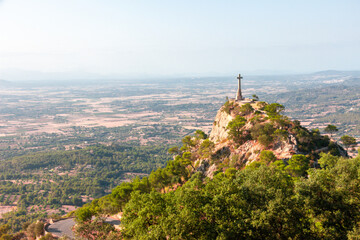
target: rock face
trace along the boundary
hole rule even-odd
[[[241,168],[252,162],[260,160],[260,153],[264,150],[272,151],[277,159],[285,161],[289,159],[295,154],[301,154],[308,155],[316,162],[316,153],[338,150],[339,154],[346,156],[346,151],[335,143],[330,144],[326,137],[320,135],[319,131],[310,131],[303,127],[296,121],[292,121],[285,116],[281,115],[276,108],[280,108],[284,106],[273,104],[268,104],[264,102],[255,101],[248,99],[238,101],[231,99],[220,108],[215,118],[209,138],[213,145],[212,154],[205,159],[198,159],[198,167],[196,171],[202,172],[206,177],[211,177],[218,171],[222,171],[229,167]],[[238,115],[242,116],[233,125],[239,124],[239,129],[232,130],[238,131],[240,138],[234,139],[228,134],[228,126],[230,122],[236,119]],[[199,149],[194,149],[194,154]],[[332,144],[332,150],[329,148]]]
[[[229,114],[222,110],[224,109],[222,107],[217,113],[217,114],[214,121],[212,129],[210,134],[209,139],[215,143],[221,142],[222,141],[228,138],[228,133],[226,128],[231,120],[233,120],[233,117]]]
[[[259,156],[262,150],[271,150],[275,155],[278,159],[289,159],[293,154],[297,154],[299,153],[297,145],[297,141],[294,135],[290,133],[286,139],[277,142],[267,149],[255,140],[251,140],[247,141],[243,144],[237,147],[236,148],[234,144],[229,138],[227,126],[235,118],[237,114],[233,111],[227,112],[224,105],[222,106],[217,113],[209,138],[213,142],[215,143],[215,151],[223,151],[224,148],[229,150],[228,154],[223,156],[229,159],[237,159],[244,164],[247,164],[257,160],[259,160]],[[243,105],[249,103],[254,109],[259,111],[260,107],[257,102],[249,101],[248,99],[244,101],[231,101],[232,107],[233,106],[230,110]],[[249,121],[244,128],[249,129],[253,126]],[[251,116],[247,116],[248,118],[253,117]],[[262,114],[265,115],[264,111]]]

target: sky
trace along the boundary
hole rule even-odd
[[[62,78],[133,77],[204,76],[235,75],[239,73],[297,73],[318,71],[331,69],[342,70],[360,70],[360,1],[356,0],[265,0],[107,0],[0,0],[0,79],[45,78],[49,76]]]

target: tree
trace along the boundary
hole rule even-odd
[[[337,127],[334,125],[329,125],[323,130],[327,133],[329,133],[332,138],[332,134],[338,131]]]
[[[242,128],[246,123],[246,119],[243,117],[238,115],[231,121],[229,123],[227,127],[229,135],[230,138],[235,142],[241,144],[243,139],[242,132],[243,134]]]
[[[277,160],[277,159],[273,152],[268,150],[263,150],[260,154],[259,158],[260,158],[261,161],[267,164],[273,162]]]
[[[305,156],[301,154],[296,154],[292,156],[288,163],[289,164],[285,169],[290,172],[289,173],[295,177],[298,177],[305,176],[307,171],[309,168],[309,163],[310,163],[309,159]]]
[[[209,158],[211,155],[215,145],[213,142],[208,139],[204,140],[201,144],[199,148],[199,151],[198,151],[202,158]]]
[[[180,151],[178,147],[177,146],[173,146],[175,147],[170,147],[172,148],[168,149],[168,153],[173,154],[180,154]]]
[[[265,112],[267,113],[270,118],[274,118],[278,117],[281,112],[285,110],[285,107],[282,105],[278,103],[271,103],[273,104],[269,104],[264,107]]]
[[[335,166],[339,159],[340,158],[329,153],[320,153],[321,158],[318,161],[319,165],[320,163],[321,168],[333,168]]]
[[[244,116],[245,116],[253,112],[254,110],[254,109],[251,105],[250,103],[248,103],[241,105],[241,107],[239,109],[240,113]]]
[[[273,135],[275,130],[272,124],[271,123],[267,123],[263,124],[257,123],[251,129],[251,137],[254,139],[258,140],[260,144],[267,148],[273,141],[274,140]]]
[[[9,234],[11,230],[11,227],[9,225],[5,224],[6,225],[0,225],[0,240],[9,240],[13,239],[12,235]]]
[[[44,223],[40,221],[36,223],[34,230],[35,235],[38,237],[44,234]]]
[[[195,134],[195,138],[200,139],[206,139],[207,138],[207,134],[201,130],[196,130]]]
[[[252,97],[254,101],[258,101],[259,99],[259,97],[255,94],[253,94]]]
[[[180,160],[181,164],[185,166],[191,165],[190,166],[194,169],[195,169],[193,165],[192,164],[192,156],[191,152],[184,152]]]
[[[97,218],[91,221],[85,222],[84,222],[76,224],[74,228],[77,239],[90,239],[107,240],[109,235],[118,231],[116,231],[114,226],[110,224],[105,222],[103,218]],[[119,235],[117,239],[121,239]]]
[[[353,137],[346,135],[345,135],[341,137],[340,140],[346,148],[348,150],[349,147],[354,146],[357,144],[356,139]]]
[[[90,221],[93,215],[93,212],[90,207],[83,207],[81,208],[80,208],[76,211],[75,216],[76,214],[76,220],[79,222],[83,222]]]

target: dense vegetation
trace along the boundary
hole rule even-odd
[[[154,191],[143,193],[136,191],[131,195],[131,199],[124,209],[124,217],[122,222],[124,229],[123,234],[125,238],[138,239],[197,239],[302,239],[345,239],[351,236],[358,236],[358,223],[360,219],[359,183],[360,158],[352,159],[345,159],[324,154],[320,160],[323,169],[312,169],[300,178],[286,171],[283,164],[275,163],[269,165],[251,166],[243,170],[220,173],[213,179],[204,179],[200,174],[196,174],[184,185],[176,190],[164,194]]]
[[[8,223],[14,232],[21,229],[24,222],[31,221],[38,218],[46,217],[49,210],[63,215],[67,211],[62,208],[63,205],[80,206],[94,198],[98,198],[103,196],[122,181],[130,179],[138,175],[147,175],[154,169],[164,166],[169,157],[167,151],[167,147],[153,146],[142,146],[136,147],[122,146],[114,144],[110,146],[99,145],[77,150],[44,152],[15,157],[8,161],[0,162],[0,204],[13,206],[15,201],[18,211],[5,214],[3,219],[0,219],[0,223]]]
[[[289,161],[287,166],[281,161],[273,159],[269,161],[256,162],[241,170],[229,168],[224,173],[220,172],[212,179],[206,178],[199,172],[195,174],[185,183],[173,190],[158,189],[146,178],[121,185],[113,190],[111,197],[94,202],[78,211],[77,216],[83,229],[88,223],[89,218],[96,211],[112,211],[99,203],[103,201],[122,206],[123,214],[121,235],[126,239],[194,239],[326,239],[355,239],[359,236],[360,206],[359,196],[360,192],[360,157],[350,159],[333,156],[329,154],[322,154],[319,160],[320,168],[310,168],[306,157],[302,155],[296,155]],[[164,186],[172,185],[163,180]],[[170,166],[163,171],[170,172]]]

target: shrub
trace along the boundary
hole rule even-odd
[[[268,150],[263,150],[260,154],[259,158],[260,158],[261,161],[267,164],[273,162],[277,160],[277,159],[273,152]]]

